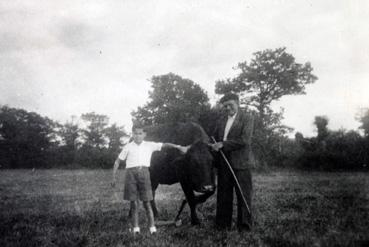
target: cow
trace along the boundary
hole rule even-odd
[[[187,201],[190,208],[192,225],[196,225],[200,223],[196,213],[196,208],[197,204],[205,202],[207,198],[214,194],[215,190],[215,177],[213,169],[213,156],[208,144],[210,140],[208,136],[200,125],[192,122],[186,122],[187,123],[166,124],[149,127],[145,129],[147,135],[145,140],[159,142],[168,142],[184,146],[191,145],[186,154],[182,154],[176,149],[165,149],[161,151],[153,153],[150,166],[150,174],[154,200],[151,202],[154,214],[157,218],[158,212],[155,202],[155,192],[159,184],[171,185],[179,182],[185,195],[185,198],[176,217],[177,220]]]

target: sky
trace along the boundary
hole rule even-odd
[[[315,116],[328,116],[330,129],[357,129],[360,123],[354,118],[362,108],[369,106],[369,1],[363,0],[350,1],[330,0],[267,1],[263,0],[221,1],[212,0],[206,1],[186,0],[182,1],[104,0],[65,0],[61,1],[23,0],[0,1],[0,104],[33,111],[63,123],[70,120],[72,115],[79,116],[84,113],[93,112],[109,116],[110,122],[125,126],[129,131],[131,124],[131,112],[147,102],[151,77],[171,72],[192,80],[206,90],[212,103],[218,98],[214,92],[216,80],[230,78],[238,74],[234,68],[239,62],[250,61],[254,52],[282,47],[295,57],[298,63],[310,62],[318,79],[315,83],[307,86],[306,95],[286,96],[272,105],[275,111],[283,107],[285,112],[283,123],[308,136],[316,135],[313,123]]]

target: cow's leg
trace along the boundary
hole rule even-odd
[[[186,205],[187,201],[185,198],[182,202],[182,203],[178,212],[175,218],[175,222],[179,220],[179,217],[183,210],[185,205]]]
[[[187,184],[181,182],[181,185],[184,192],[185,196],[190,208],[191,216],[191,223],[192,225],[196,225],[200,224],[200,222],[197,216],[196,209],[196,201],[195,196],[192,189],[191,189],[189,185],[185,185]]]
[[[158,218],[159,214],[156,206],[155,197],[155,192],[158,186],[158,183],[154,182],[154,184],[152,181],[152,186],[153,200],[151,201],[151,205],[154,217],[157,218]]]

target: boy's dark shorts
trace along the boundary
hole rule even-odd
[[[152,189],[151,184],[149,168],[147,167],[134,167],[132,168],[128,168],[126,169],[126,173],[124,193],[124,200],[135,201],[138,199],[142,201],[149,201],[153,199]]]

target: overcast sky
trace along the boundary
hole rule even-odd
[[[116,122],[129,128],[131,124],[131,111],[147,102],[151,76],[172,72],[200,84],[207,92],[211,100],[215,99],[214,88],[216,80],[234,76],[236,72],[232,68],[242,61],[250,61],[254,52],[266,49],[286,47],[299,63],[311,62],[315,74],[320,78],[314,84],[308,86],[306,95],[284,97],[274,105],[275,109],[285,108],[284,123],[307,135],[315,135],[313,121],[315,115],[325,115],[330,119],[329,128],[357,129],[359,123],[354,119],[361,107],[369,107],[369,1],[310,0],[290,1],[229,1],[181,1],[71,0],[47,1],[14,0],[0,2],[0,103],[36,112],[64,123],[71,116],[93,111],[108,115],[111,123]]]

